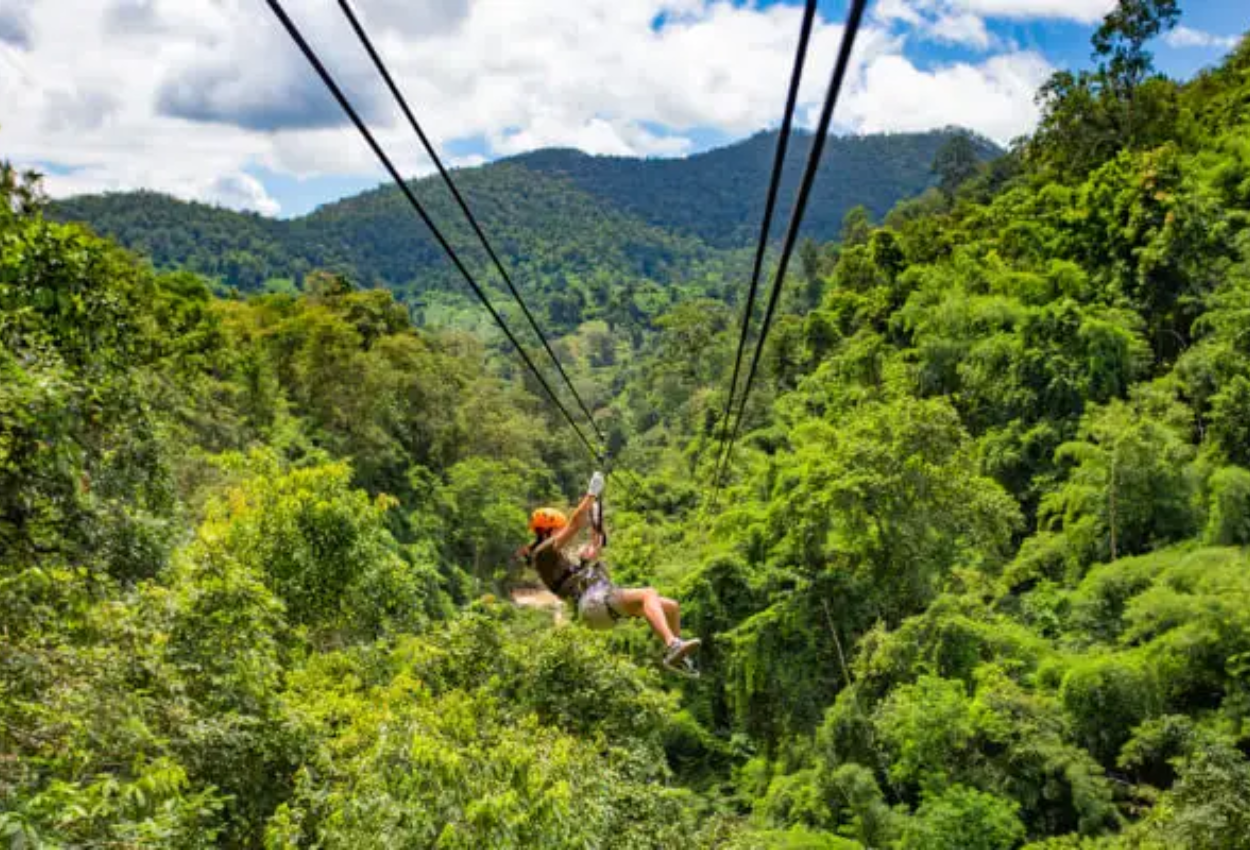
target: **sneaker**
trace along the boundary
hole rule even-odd
[[[688,657],[697,650],[702,642],[698,639],[683,640],[676,637],[668,646],[663,658],[663,666],[678,672],[685,672],[689,663],[689,667],[693,669],[693,661]]]

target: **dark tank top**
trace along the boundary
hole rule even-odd
[[[533,555],[533,564],[541,579],[548,589],[560,596],[567,596],[569,590],[567,586],[571,582],[563,581],[570,571],[577,569],[580,565],[579,561],[566,555],[560,550],[553,546],[544,544]]]
[[[595,564],[586,564],[579,559],[566,554],[553,546],[543,546],[534,553],[532,558],[533,564],[541,579],[548,589],[560,597],[576,601],[588,586],[601,576],[602,568]]]

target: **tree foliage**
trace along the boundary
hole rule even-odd
[[[1123,0],[1095,36],[1095,68],[1058,74],[1043,90],[1040,130],[992,164],[976,139],[951,134],[840,142],[836,157],[872,157],[872,186],[818,198],[800,273],[787,284],[720,494],[708,486],[725,428],[725,383],[737,342],[736,292],[756,207],[738,185],[766,167],[766,136],[699,161],[634,163],[547,151],[465,175],[464,185],[508,256],[520,258],[554,345],[628,477],[613,474],[608,501],[613,576],[681,599],[684,629],[703,638],[699,680],[662,679],[652,637],[637,623],[600,635],[506,601],[513,585],[534,580],[510,554],[524,541],[527,510],[580,494],[588,462],[500,338],[454,295],[429,243],[394,225],[401,201],[381,189],[285,224],[140,195],[65,205],[154,256],[156,269],[106,239],[45,218],[37,177],[0,171],[0,839],[16,847],[442,847],[1019,848],[1062,850],[1245,847],[1250,828],[1250,554],[1250,47],[1182,86],[1152,72],[1147,46],[1177,20],[1169,0]]]

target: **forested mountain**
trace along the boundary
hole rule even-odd
[[[500,253],[527,278],[536,278],[548,293],[559,293],[567,277],[592,273],[669,281],[689,278],[715,248],[730,249],[750,246],[757,235],[776,133],[762,133],[740,144],[679,160],[646,160],[591,156],[568,150],[544,151],[457,172],[457,181]],[[53,205],[49,214],[62,221],[80,221],[153,259],[159,268],[185,268],[245,290],[256,290],[269,278],[300,278],[309,268],[332,268],[368,285],[381,284],[412,296],[456,278],[397,188],[388,186],[328,205],[296,220],[271,220],[140,192],[73,198]],[[937,151],[956,131],[831,139],[806,232],[818,238],[833,239],[844,212],[859,204],[880,216],[900,200],[918,194],[935,181],[930,168]],[[439,224],[484,268],[485,258],[437,176],[417,181],[412,186]],[[791,146],[783,202],[787,209],[811,139],[798,134]],[[983,158],[996,152],[990,143],[977,140],[977,150]]]
[[[894,206],[877,227],[849,212],[834,243],[807,249],[788,283],[723,492],[711,486],[737,332],[735,310],[709,288],[663,279],[629,299],[655,312],[610,311],[615,284],[555,344],[629,475],[610,477],[607,561],[619,583],[654,586],[683,603],[683,630],[703,638],[701,679],[665,678],[645,627],[627,622],[604,634],[508,603],[509,588],[534,579],[515,558],[531,508],[580,495],[593,463],[520,372],[513,353],[480,335],[416,328],[390,291],[360,288],[331,270],[309,270],[302,291],[220,297],[195,273],[155,270],[109,240],[46,218],[37,185],[0,170],[0,837],[19,847],[701,847],[722,850],[1247,850],[1250,824],[1250,38],[1216,68],[1183,85],[1152,74],[1146,44],[1178,18],[1167,0],[1123,2],[1095,37],[1094,67],[1050,80],[1038,133],[988,166],[944,147],[940,185]]]
[[[244,290],[256,290],[269,278],[301,278],[311,269],[333,269],[367,285],[385,285],[398,291],[427,290],[458,279],[440,249],[394,186],[381,188],[322,207],[309,216],[291,221],[267,219],[143,192],[83,197],[53,204],[53,218],[88,222],[98,231],[152,258],[159,268],[187,268]],[[680,276],[709,253],[696,239],[677,237],[599,202],[564,180],[549,178],[515,166],[503,164],[458,173],[458,184],[488,231],[497,250],[528,275],[569,277],[595,270],[631,276]],[[455,246],[477,267],[485,271],[485,257],[447,191],[436,178],[417,181],[413,188]]]
[[[695,235],[712,246],[728,248],[750,245],[757,238],[764,205],[764,190],[771,172],[777,141],[776,132],[760,133],[740,143],[686,158],[640,160],[621,157],[592,156],[573,150],[541,150],[509,160],[541,173],[569,177],[584,191],[666,230]],[[960,130],[844,137],[833,136],[828,140],[811,201],[811,214],[804,219],[803,234],[825,242],[837,238],[843,217],[854,207],[863,206],[877,220],[901,200],[914,196],[936,181],[930,168],[939,150]],[[811,135],[796,131],[788,146],[779,207],[788,211],[810,148]],[[973,138],[977,157],[987,161],[1002,152],[988,140]],[[784,220],[776,225],[775,237],[784,225]]]

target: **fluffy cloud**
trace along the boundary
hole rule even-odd
[[[162,24],[156,0],[114,0],[106,9],[103,21],[105,32],[115,36],[124,36],[139,33],[158,33],[162,31]]]
[[[990,49],[994,43],[983,19],[970,13],[956,13],[939,16],[927,31],[934,39],[953,44],[960,44],[984,51]]]
[[[469,0],[427,0],[417,3],[405,0],[357,0],[358,15],[365,15],[380,30],[390,30],[416,40],[452,33],[468,17],[471,4]]]
[[[251,174],[257,167],[302,178],[320,175],[382,177],[377,164],[265,6],[256,0],[43,0],[35,4],[0,0],[4,10],[21,9],[23,52],[0,43],[0,154],[20,162],[62,165],[48,181],[52,194],[143,187],[270,213],[276,204]],[[779,120],[801,15],[795,2],[765,6],[717,0],[356,0],[357,10],[434,142],[495,157],[543,146],[574,146],[594,153],[671,156],[690,152],[696,133],[747,134]],[[882,0],[857,41],[854,64],[835,122],[845,131],[913,130],[959,123],[1004,142],[1036,121],[1032,91],[1051,69],[1038,54],[1007,50],[990,36],[984,15],[1048,14],[1086,19],[1103,0]],[[291,13],[407,175],[431,171],[333,0],[286,0]],[[840,21],[818,20],[801,95],[802,116],[811,116],[823,95],[841,35]],[[981,61],[921,68],[908,57],[915,39],[940,40],[990,54]]]
[[[659,136],[630,121],[613,121],[597,117],[579,125],[570,126],[554,117],[537,119],[525,129],[513,132],[505,131],[490,136],[491,150],[500,155],[510,155],[545,147],[570,147],[594,154],[627,156],[639,153],[673,156],[688,153],[693,143],[684,136]]]
[[[0,42],[19,48],[29,48],[31,44],[31,31],[29,9],[31,3],[20,0],[7,0],[6,5],[0,7]]]
[[[1178,26],[1164,36],[1164,41],[1168,46],[1176,48],[1187,48],[1191,47],[1212,48],[1227,50],[1235,48],[1239,40],[1238,36],[1221,36],[1183,26]]]
[[[164,76],[155,97],[158,114],[198,122],[221,123],[261,132],[288,129],[309,129],[338,126],[347,122],[343,113],[297,48],[260,3],[253,0],[221,0],[215,15],[205,17],[205,34],[214,43],[212,51],[198,51],[173,64]],[[329,46],[324,60],[335,66],[337,83],[353,95],[353,105],[367,119],[376,121],[387,117],[383,106],[387,93],[378,85],[367,59],[357,51],[348,51],[339,46],[354,38],[327,4],[320,4],[302,23],[309,39]],[[153,0],[144,5],[145,14],[157,16],[152,25],[160,32],[160,14]],[[262,15],[247,27],[239,24]]]
[[[948,125],[970,127],[1003,144],[1034,127],[1039,117],[1033,95],[1052,69],[1042,56],[1029,52],[1019,52],[994,57],[979,65],[960,63],[925,72],[919,70],[901,56],[884,56],[870,63],[864,71],[861,83],[846,100],[841,120],[864,132],[919,130]]]
[[[292,74],[282,67],[272,75],[259,80],[246,78],[237,65],[223,61],[189,69],[163,84],[157,95],[157,110],[161,115],[194,121],[229,123],[249,130],[310,129],[341,125],[344,119],[342,112],[318,78],[308,74]],[[372,97],[364,106],[375,107],[379,101]],[[375,111],[370,107],[365,114]]]
[[[963,46],[979,51],[985,51],[996,45],[983,17],[969,12],[961,6],[962,0],[881,0],[873,7],[873,19],[887,27],[901,25],[912,36],[922,39]]]
[[[117,97],[107,91],[86,87],[73,90],[57,89],[48,91],[46,95],[47,106],[43,115],[43,129],[51,133],[76,133],[100,129],[108,119],[120,109],[121,104]]]
[[[885,26],[902,27],[914,38],[957,45],[979,51],[1003,49],[1004,45],[990,33],[986,23],[987,19],[1055,19],[1092,23],[1101,19],[1115,4],[1116,0],[880,0],[872,7],[872,17]]]
[[[280,211],[280,205],[254,176],[240,171],[217,174],[196,174],[183,170],[166,171],[162,168],[134,170],[96,163],[49,175],[45,178],[59,190],[54,195],[61,196],[121,191],[147,187],[155,188],[182,199],[210,203],[235,209],[275,215]]]
[[[203,192],[198,193],[200,198],[231,208],[254,211],[269,215],[276,214],[279,210],[279,204],[270,197],[261,183],[251,175],[241,173],[219,176],[205,187]]]
[[[872,13],[875,19],[888,23],[893,22],[900,22],[908,26],[919,26],[925,18],[920,12],[929,5],[915,0],[880,0],[872,8]]]
[[[1100,20],[1116,6],[1116,0],[956,0],[957,4],[968,11],[981,16],[997,18],[1046,18],[1070,20],[1086,23],[1093,23]]]

